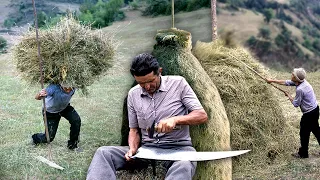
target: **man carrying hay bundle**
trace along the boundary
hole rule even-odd
[[[46,113],[50,142],[54,140],[59,124],[61,117],[63,117],[68,120],[71,126],[70,129],[70,138],[68,141],[67,147],[71,150],[78,148],[79,137],[80,131],[81,121],[80,117],[74,108],[70,104],[70,100],[75,93],[75,89],[63,83],[61,84],[50,84],[46,89],[42,89],[39,93],[36,94],[35,99],[40,100],[45,97],[46,105],[46,112],[42,113]],[[46,134],[44,133],[37,133],[32,135],[32,143],[36,145],[42,143],[47,143]]]
[[[93,30],[88,26],[83,25],[70,16],[62,18],[55,26],[39,30],[39,37],[35,36],[34,28],[23,35],[21,41],[14,48],[14,58],[17,64],[17,68],[21,73],[23,78],[31,83],[45,83],[50,85],[47,88],[42,90],[36,95],[36,99],[41,99],[45,97],[47,112],[45,112],[48,118],[48,122],[50,141],[54,139],[61,116],[66,118],[71,123],[70,136],[68,143],[68,148],[73,149],[77,148],[78,139],[81,123],[80,117],[74,109],[69,103],[70,100],[75,91],[75,88],[80,89],[82,93],[87,94],[87,87],[91,85],[103,75],[106,74],[107,70],[112,66],[116,48],[118,43],[114,41],[112,33],[106,33],[100,30]],[[41,133],[32,135],[33,141],[36,144],[47,142],[44,134]]]
[[[128,114],[130,131],[129,132],[129,146],[105,146],[98,148],[89,167],[87,175],[87,180],[107,179],[116,180],[116,170],[137,167],[138,159],[132,160],[131,158],[137,151],[141,142],[142,147],[151,147],[163,149],[170,149],[190,151],[196,151],[192,146],[191,139],[189,132],[189,125],[198,125],[206,122],[208,117],[193,90],[184,78],[180,76],[161,76],[162,69],[159,64],[156,58],[149,54],[140,54],[134,58],[130,68],[131,73],[139,85],[134,86],[128,93]],[[191,180],[195,172],[197,163],[188,161],[168,161],[165,163],[167,170],[166,179],[186,179]],[[154,133],[150,133],[152,128],[156,129]],[[141,130],[141,138],[138,130]]]
[[[303,114],[300,123],[300,136],[301,146],[299,149],[298,153],[291,154],[295,157],[300,158],[308,158],[308,150],[310,134],[312,132],[315,136],[320,146],[320,129],[318,119],[319,121],[319,108],[314,91],[311,85],[305,80],[306,74],[305,70],[302,68],[295,68],[292,73],[291,80],[281,80],[267,79],[267,83],[276,83],[281,85],[292,86],[296,86],[296,95],[294,98],[287,92],[284,93],[289,99],[295,108],[299,106]]]

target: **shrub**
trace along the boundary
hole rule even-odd
[[[4,50],[7,46],[7,42],[5,38],[1,36],[0,37],[0,51]]]
[[[152,1],[147,1],[148,5],[144,11],[143,10],[143,15],[152,15],[154,16],[162,14],[163,15],[169,15],[171,11],[167,10],[171,4],[166,0],[154,0]]]
[[[4,28],[5,26],[8,30],[9,29],[15,25],[15,23],[14,19],[10,18],[9,18],[5,20],[4,23]]]
[[[113,21],[117,20],[121,20],[125,17],[123,12],[119,10],[124,4],[124,0],[110,0],[106,2],[102,0],[98,0],[98,2],[94,5],[87,1],[84,5],[80,7],[81,14],[79,16],[79,20],[85,23],[86,24],[91,24],[91,26],[95,28],[99,28],[104,27],[110,25]]]
[[[254,46],[256,44],[257,40],[255,37],[256,36],[252,36],[245,42],[250,46]]]
[[[139,3],[135,0],[131,2],[129,2],[129,6],[134,10],[138,9],[140,7]]]
[[[260,27],[258,37],[260,37],[267,40],[268,39],[270,39],[271,32],[268,26],[266,26],[261,28]]]
[[[265,9],[263,10],[264,20],[265,22],[269,23],[270,21],[273,17],[274,16],[273,11],[272,9],[268,8],[269,9]]]

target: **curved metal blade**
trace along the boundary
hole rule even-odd
[[[166,149],[147,147],[140,147],[137,152],[132,158],[138,158],[149,159],[160,160],[181,161],[204,161],[220,159],[232,157],[244,154],[250,151],[250,150],[227,151],[205,152],[183,151],[178,150]]]

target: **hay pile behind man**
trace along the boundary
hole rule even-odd
[[[229,122],[223,105],[216,87],[202,67],[197,59],[191,52],[191,34],[186,31],[175,29],[169,29],[167,30],[162,30],[157,32],[156,39],[157,43],[154,47],[153,54],[159,61],[164,70],[163,74],[170,75],[180,75],[186,78],[186,79],[197,95],[208,115],[208,122],[204,125],[195,126],[191,127],[191,132],[192,142],[197,151],[217,151],[230,150],[230,135]],[[196,173],[195,179],[232,179],[231,159],[225,159],[213,161],[199,162]]]

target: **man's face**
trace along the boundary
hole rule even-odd
[[[160,84],[160,75],[155,75],[154,72],[152,72],[144,76],[134,76],[135,79],[137,83],[151,95],[159,88]]]

